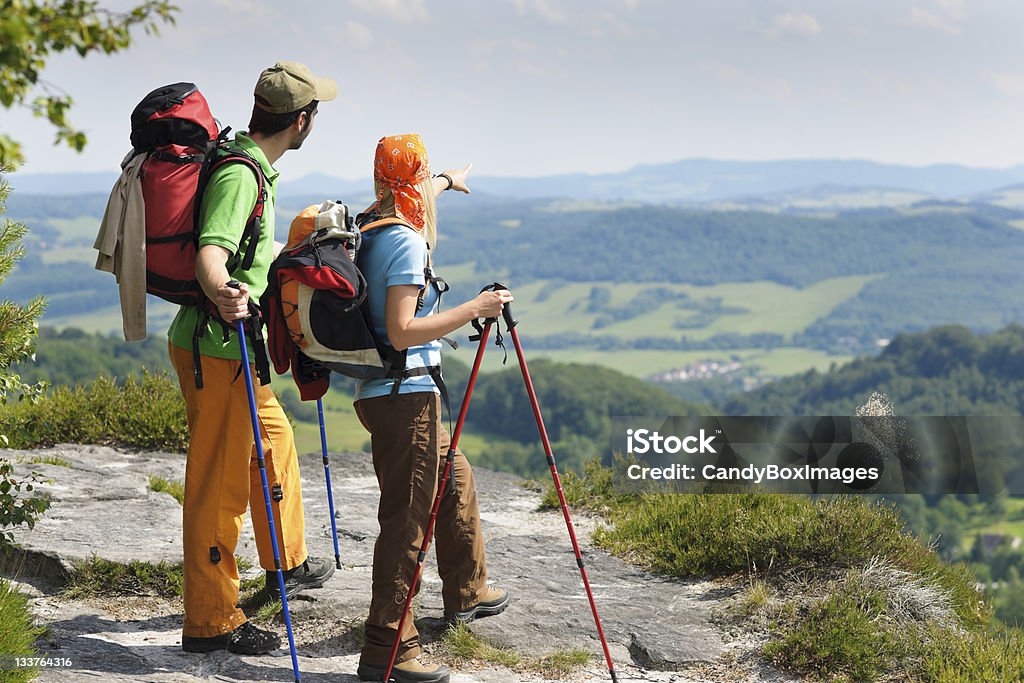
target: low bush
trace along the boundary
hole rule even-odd
[[[89,385],[55,388],[35,403],[23,402],[0,409],[0,432],[8,434],[13,448],[35,448],[51,446],[58,443],[83,443],[184,452],[188,447],[188,433],[184,403],[176,382],[163,373],[155,374],[143,371],[141,377],[129,376],[121,386],[110,376],[101,376]]]
[[[744,575],[756,585],[772,581],[774,589],[744,603],[746,615],[769,615],[771,640],[762,651],[778,668],[822,680],[916,680],[934,683],[1024,680],[1024,632],[999,625],[967,565],[945,563],[936,552],[905,531],[904,522],[893,507],[854,497],[819,499],[803,496],[738,493],[707,494],[617,493],[614,470],[591,462],[582,475],[566,474],[562,491],[574,506],[602,513],[609,525],[594,531],[595,544],[658,573],[681,578]],[[556,493],[550,486],[543,505],[558,505]]]

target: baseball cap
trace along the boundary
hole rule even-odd
[[[335,99],[338,93],[337,83],[332,79],[315,76],[304,64],[290,61],[279,61],[274,66],[264,70],[259,77],[254,92],[257,107],[274,114],[290,113],[301,109],[314,100],[327,101]]]

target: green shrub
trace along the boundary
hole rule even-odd
[[[43,630],[33,626],[25,596],[15,591],[9,583],[0,578],[0,652],[6,656],[32,656],[37,654],[34,644],[35,639]],[[0,680],[12,683],[18,683],[34,680],[38,670],[30,669],[0,671]]]
[[[921,678],[931,683],[975,683],[979,681],[1024,681],[1024,630],[995,626],[990,630],[968,631],[952,634],[947,631],[937,630],[928,635],[928,651],[921,664]]]
[[[753,581],[779,581],[796,596],[778,606],[767,595],[748,597],[743,608],[749,613],[765,612],[771,619],[772,639],[762,652],[778,666],[799,674],[827,680],[917,680],[939,683],[1024,680],[1024,632],[998,626],[970,568],[962,564],[949,564],[904,530],[904,523],[893,507],[850,496],[818,501],[809,497],[745,493],[621,495],[614,490],[614,471],[592,462],[581,476],[566,475],[563,490],[572,505],[602,512],[611,526],[595,531],[596,544],[654,571],[676,577],[745,575]],[[558,504],[553,488],[549,488],[545,504]],[[810,598],[812,590],[825,597]]]
[[[121,387],[110,376],[99,376],[91,385],[56,388],[35,404],[24,403],[0,409],[0,431],[10,434],[12,446],[18,448],[34,448],[50,446],[59,443],[85,443],[182,452],[188,448],[188,433],[184,403],[177,384],[164,373],[154,374],[144,371],[140,379],[130,375]]]
[[[804,612],[791,614],[795,624],[782,638],[767,644],[763,649],[765,656],[781,668],[795,673],[825,678],[841,675],[855,681],[875,681],[879,674],[890,671],[900,656],[905,654],[899,641],[888,633],[881,621],[885,607],[885,596],[875,590],[862,595],[840,592],[814,604]]]
[[[22,525],[32,528],[37,520],[50,506],[50,500],[45,496],[34,494],[34,485],[41,482],[40,477],[34,472],[26,478],[20,479],[14,478],[12,461],[0,457],[0,550],[6,544],[13,542],[13,533],[7,529]],[[33,496],[24,496],[28,493],[33,493]]]

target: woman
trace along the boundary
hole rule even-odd
[[[451,437],[442,424],[442,408],[434,373],[427,370],[440,366],[440,338],[477,318],[498,317],[504,304],[513,300],[509,291],[483,292],[474,299],[439,313],[439,288],[431,278],[429,255],[437,240],[436,196],[449,189],[470,193],[465,181],[472,165],[431,177],[426,151],[418,134],[383,137],[376,148],[374,173],[377,202],[356,220],[364,231],[359,266],[368,282],[370,319],[378,338],[406,356],[406,378],[359,381],[354,410],[370,434],[374,466],[381,493],[378,515],[381,529],[374,551],[371,604],[358,671],[359,680],[382,680],[431,512]],[[445,615],[448,619],[465,621],[501,613],[509,603],[508,591],[488,587],[484,543],[472,470],[465,456],[458,452],[454,460],[455,493],[444,493],[434,532],[438,571],[442,580]],[[418,635],[411,614],[406,618],[393,676],[396,680],[438,683],[450,680],[446,667],[428,668],[420,663]]]

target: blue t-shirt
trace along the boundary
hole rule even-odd
[[[388,286],[415,285],[421,288],[427,286],[424,270],[427,262],[427,245],[422,236],[407,226],[393,225],[372,230],[364,234],[359,256],[359,266],[368,284],[368,309],[374,330],[381,340],[389,343],[386,330],[385,305]],[[441,342],[436,340],[408,349],[406,369],[440,365]],[[357,380],[355,400],[390,395],[394,380],[388,379]],[[401,394],[432,391],[437,391],[433,380],[428,374],[404,379],[399,390]],[[426,292],[423,306],[415,317],[421,318],[437,313],[439,298],[436,287],[429,286]]]

